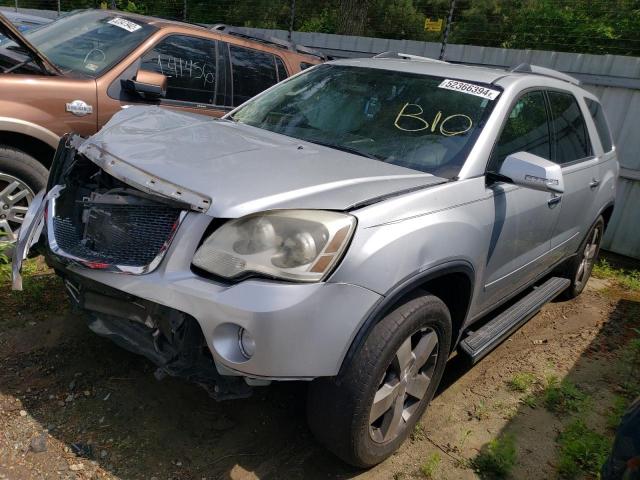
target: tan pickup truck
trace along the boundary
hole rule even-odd
[[[87,10],[68,14],[53,22],[23,35],[0,14],[0,33],[7,37],[0,41],[0,231],[1,241],[14,239],[34,194],[45,186],[49,166],[61,136],[69,131],[89,136],[100,129],[116,112],[131,105],[147,104],[156,105],[218,117],[281,80],[323,60],[322,54],[278,39],[251,37],[236,29],[224,26],[210,28],[110,10]]]

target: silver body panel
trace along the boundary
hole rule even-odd
[[[174,198],[179,191],[193,210],[186,216],[158,269],[145,275],[126,275],[69,266],[76,274],[192,315],[199,323],[217,364],[243,376],[285,379],[336,375],[355,336],[370,314],[402,282],[453,263],[466,265],[473,274],[470,307],[461,330],[506,298],[535,281],[555,265],[574,254],[600,212],[614,201],[618,167],[615,152],[604,154],[594,124],[582,98],[596,98],[575,85],[543,76],[411,60],[366,59],[335,62],[345,65],[398,70],[487,83],[493,82],[504,89],[455,182],[226,121],[217,121],[155,108],[130,108],[116,115],[103,130],[80,146],[79,151],[117,177],[147,191]],[[212,218],[233,218],[273,208],[300,208],[348,210],[358,219],[357,229],[345,257],[325,283],[303,284],[251,279],[228,285],[206,279],[190,271],[191,258]],[[507,115],[521,93],[534,88],[562,90],[573,93],[580,104],[593,145],[593,157],[562,167],[564,192],[560,194],[525,188],[502,182],[488,182],[485,173],[489,156]],[[256,337],[256,356],[245,362],[232,362],[222,357],[211,342],[217,327],[229,321],[245,327]],[[548,202],[558,194],[561,201]]]

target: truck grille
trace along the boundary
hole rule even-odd
[[[111,266],[138,267],[147,267],[160,255],[171,240],[179,222],[181,210],[177,208],[158,203],[150,202],[139,204],[117,204],[93,203],[87,200],[76,203],[75,208],[67,209],[57,209],[52,221],[53,231],[58,248],[68,255],[82,260],[89,266],[95,268],[107,268]]]

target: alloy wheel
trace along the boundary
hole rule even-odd
[[[370,411],[369,420],[370,425],[369,429],[372,440],[379,443],[386,443],[398,437],[403,431],[408,421],[420,407],[422,401],[426,394],[435,370],[439,351],[437,334],[432,328],[424,328],[411,335],[402,343],[384,374],[376,391]]]
[[[598,225],[593,229],[585,246],[582,259],[577,271],[575,281],[576,285],[582,285],[588,281],[595,262],[601,241],[602,233],[600,226]]]
[[[0,172],[0,241],[16,241],[19,229],[23,222],[28,209],[34,197],[34,193],[29,186],[19,179],[11,175]]]

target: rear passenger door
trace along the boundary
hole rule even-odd
[[[550,108],[553,137],[553,155],[552,160],[562,167],[565,190],[561,196],[560,215],[551,240],[551,245],[554,261],[577,251],[578,247],[591,224],[595,219],[593,209],[600,181],[598,160],[593,154],[593,150],[586,126],[582,109],[572,93],[560,91],[547,91]]]
[[[279,56],[266,52],[252,49],[238,45],[229,44],[228,53],[230,60],[232,80],[232,103],[234,107],[239,105],[287,77],[287,71],[283,61]]]

